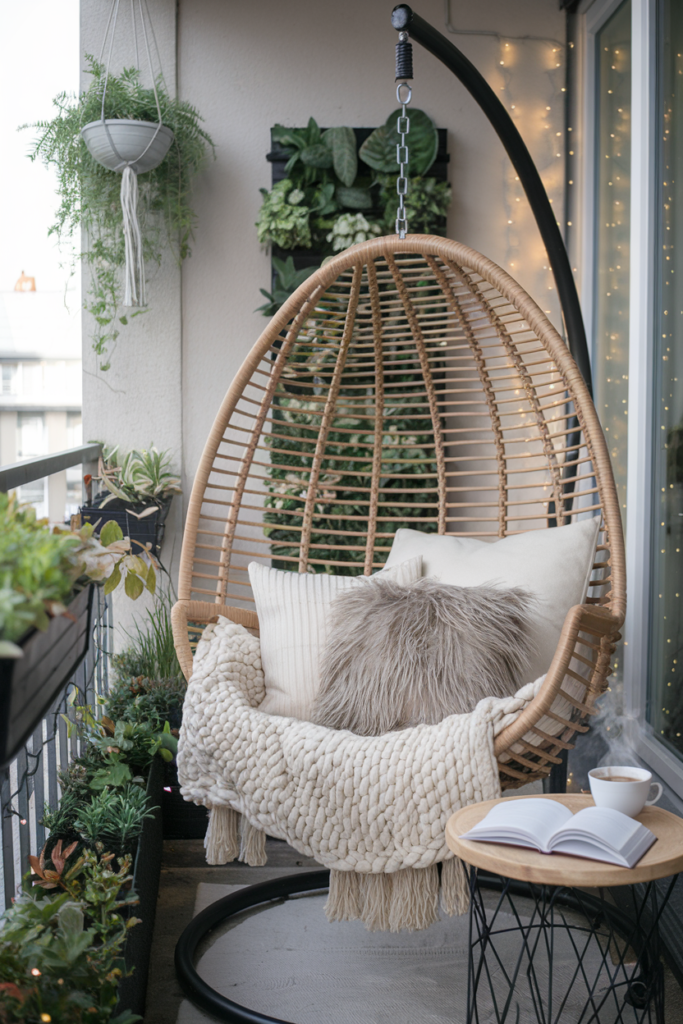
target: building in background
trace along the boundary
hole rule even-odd
[[[0,290],[0,464],[5,465],[73,447],[82,443],[81,310],[77,291],[41,291],[35,280],[22,272],[13,290]],[[79,507],[81,496],[80,468],[76,467],[19,489],[21,499],[34,505],[39,516],[48,516],[52,522],[61,522]]]

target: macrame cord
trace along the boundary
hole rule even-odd
[[[146,10],[160,67],[161,63],[146,0],[138,0],[139,14],[158,115],[156,131],[139,157],[134,161],[127,161],[122,158],[116,147],[105,118],[105,99],[120,0],[113,0],[99,58],[101,64],[110,28],[111,32],[101,107],[101,122],[112,150],[119,162],[113,170],[122,172],[121,195],[125,251],[124,307],[146,307],[146,285],[141,233],[138,216],[138,188],[136,164],[144,157],[156,139],[162,126],[162,118],[144,15]],[[131,0],[131,13],[137,66],[139,65],[137,26],[135,14],[135,0]]]

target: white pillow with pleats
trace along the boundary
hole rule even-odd
[[[468,537],[430,534],[406,528],[397,531],[386,565],[390,567],[421,555],[424,576],[436,578],[443,583],[463,587],[474,587],[490,584],[503,588],[522,588],[532,593],[537,602],[532,611],[530,637],[533,649],[529,670],[529,680],[533,681],[547,672],[557,647],[567,612],[575,605],[585,602],[595,557],[600,520],[599,516],[562,527],[540,529],[512,535],[493,542],[487,542]]]
[[[300,573],[274,569],[252,561],[248,569],[259,621],[262,666],[267,694],[258,709],[270,714],[310,720],[311,709],[318,692],[320,681],[319,662],[327,640],[329,606],[337,595],[352,588],[370,585],[374,577]],[[422,577],[422,557],[416,556],[374,575],[390,579],[402,585],[413,583]]]

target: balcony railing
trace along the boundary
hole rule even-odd
[[[52,705],[16,757],[0,774],[0,833],[1,839],[0,874],[0,898],[6,908],[17,893],[22,877],[29,868],[28,855],[40,851],[48,835],[42,821],[46,807],[53,811],[59,803],[59,772],[66,769],[70,760],[81,753],[79,740],[74,734],[69,739],[66,718],[73,713],[71,705],[96,704],[97,698],[106,696],[109,688],[108,664],[112,647],[113,621],[110,601],[104,597],[102,589],[95,587],[90,640],[84,660],[56,697]],[[0,467],[0,492],[6,492],[80,464],[84,473],[93,473],[100,450],[99,444],[89,444],[51,455]]]

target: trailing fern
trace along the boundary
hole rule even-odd
[[[85,307],[95,318],[94,351],[103,358],[99,368],[106,369],[121,327],[145,310],[122,314],[122,273],[125,257],[120,191],[121,176],[101,166],[90,155],[80,133],[85,124],[101,119],[105,67],[89,55],[86,59],[93,78],[87,90],[78,97],[61,92],[53,102],[57,112],[53,119],[26,126],[38,132],[30,157],[56,167],[60,205],[50,233],[65,241],[84,228],[87,237],[86,250],[81,257],[89,270],[90,280]],[[156,82],[163,122],[174,134],[174,142],[160,166],[140,176],[138,212],[143,239],[143,253],[146,264],[160,265],[165,243],[170,247],[179,265],[190,253],[196,217],[190,205],[191,181],[214,147],[211,138],[201,126],[201,116],[190,103],[170,97],[161,78]],[[120,76],[108,75],[103,116],[107,118],[159,121],[154,91],[141,85],[137,69],[128,68]]]

